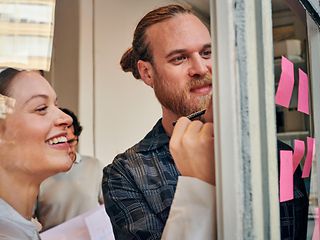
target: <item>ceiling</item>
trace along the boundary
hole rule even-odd
[[[288,3],[288,0],[272,0],[272,7],[273,11],[280,11],[287,10],[289,9],[288,5],[287,1]]]
[[[185,2],[186,2],[193,6],[193,8],[199,12],[204,16],[208,18],[210,17],[210,3],[209,5],[210,0],[185,0]]]
[[[209,5],[210,0],[184,0],[191,5],[202,14],[207,17],[211,16],[210,15],[210,3]],[[286,3],[290,0],[272,0],[272,7],[273,11],[279,11],[288,10],[288,3]]]

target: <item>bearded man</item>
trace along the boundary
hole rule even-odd
[[[173,131],[173,122],[179,118],[193,113],[203,109],[207,109],[211,102],[212,95],[211,38],[207,27],[190,10],[177,5],[168,5],[149,12],[140,21],[135,29],[132,47],[125,52],[120,63],[124,72],[131,72],[136,79],[140,79],[154,90],[155,94],[161,105],[162,111],[162,117],[148,134],[138,143],[123,153],[116,156],[113,162],[104,169],[103,188],[106,210],[111,220],[116,239],[160,239],[167,219],[176,189],[179,173],[169,151],[169,141]]]
[[[116,239],[124,240],[129,239],[194,239],[215,239],[215,216],[214,212],[215,188],[214,151],[213,147],[214,143],[212,118],[211,49],[211,38],[209,32],[203,23],[187,9],[177,5],[169,5],[152,11],[145,15],[138,24],[135,30],[132,47],[126,51],[121,60],[122,69],[126,72],[131,72],[135,78],[143,80],[148,86],[152,87],[162,107],[162,117],[143,140],[114,159],[113,163],[104,169],[103,190],[106,209],[111,221]],[[280,217],[281,239],[305,239],[307,233],[308,211],[308,197],[304,183],[301,177],[301,170],[299,166],[294,174],[294,200],[279,203]],[[205,122],[195,121],[191,122],[183,117],[203,109],[207,109],[206,116],[201,120]],[[288,145],[278,141],[278,159],[281,150],[292,150]],[[203,189],[203,193],[195,192],[189,193],[190,188],[195,191]],[[175,130],[172,123],[178,119]],[[183,216],[178,218],[177,213]]]

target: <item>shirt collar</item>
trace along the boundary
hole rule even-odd
[[[81,155],[77,152],[76,153],[76,158],[74,162],[75,163],[77,164],[80,163],[81,159]]]
[[[162,119],[163,118],[159,119],[153,128],[135,147],[136,148],[136,152],[142,152],[147,151],[154,150],[168,144],[169,142],[169,138],[164,129],[162,123]]]

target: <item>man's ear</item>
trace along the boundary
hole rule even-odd
[[[3,146],[7,141],[4,139],[5,135],[5,119],[0,119],[0,146]]]
[[[153,68],[150,62],[145,61],[141,60],[138,60],[137,65],[138,70],[141,78],[144,82],[144,83],[153,88]]]

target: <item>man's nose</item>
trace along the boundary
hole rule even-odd
[[[206,75],[209,71],[208,65],[208,61],[207,59],[203,59],[200,55],[196,55],[192,57],[190,62],[189,75],[192,77],[198,76],[202,76]]]

